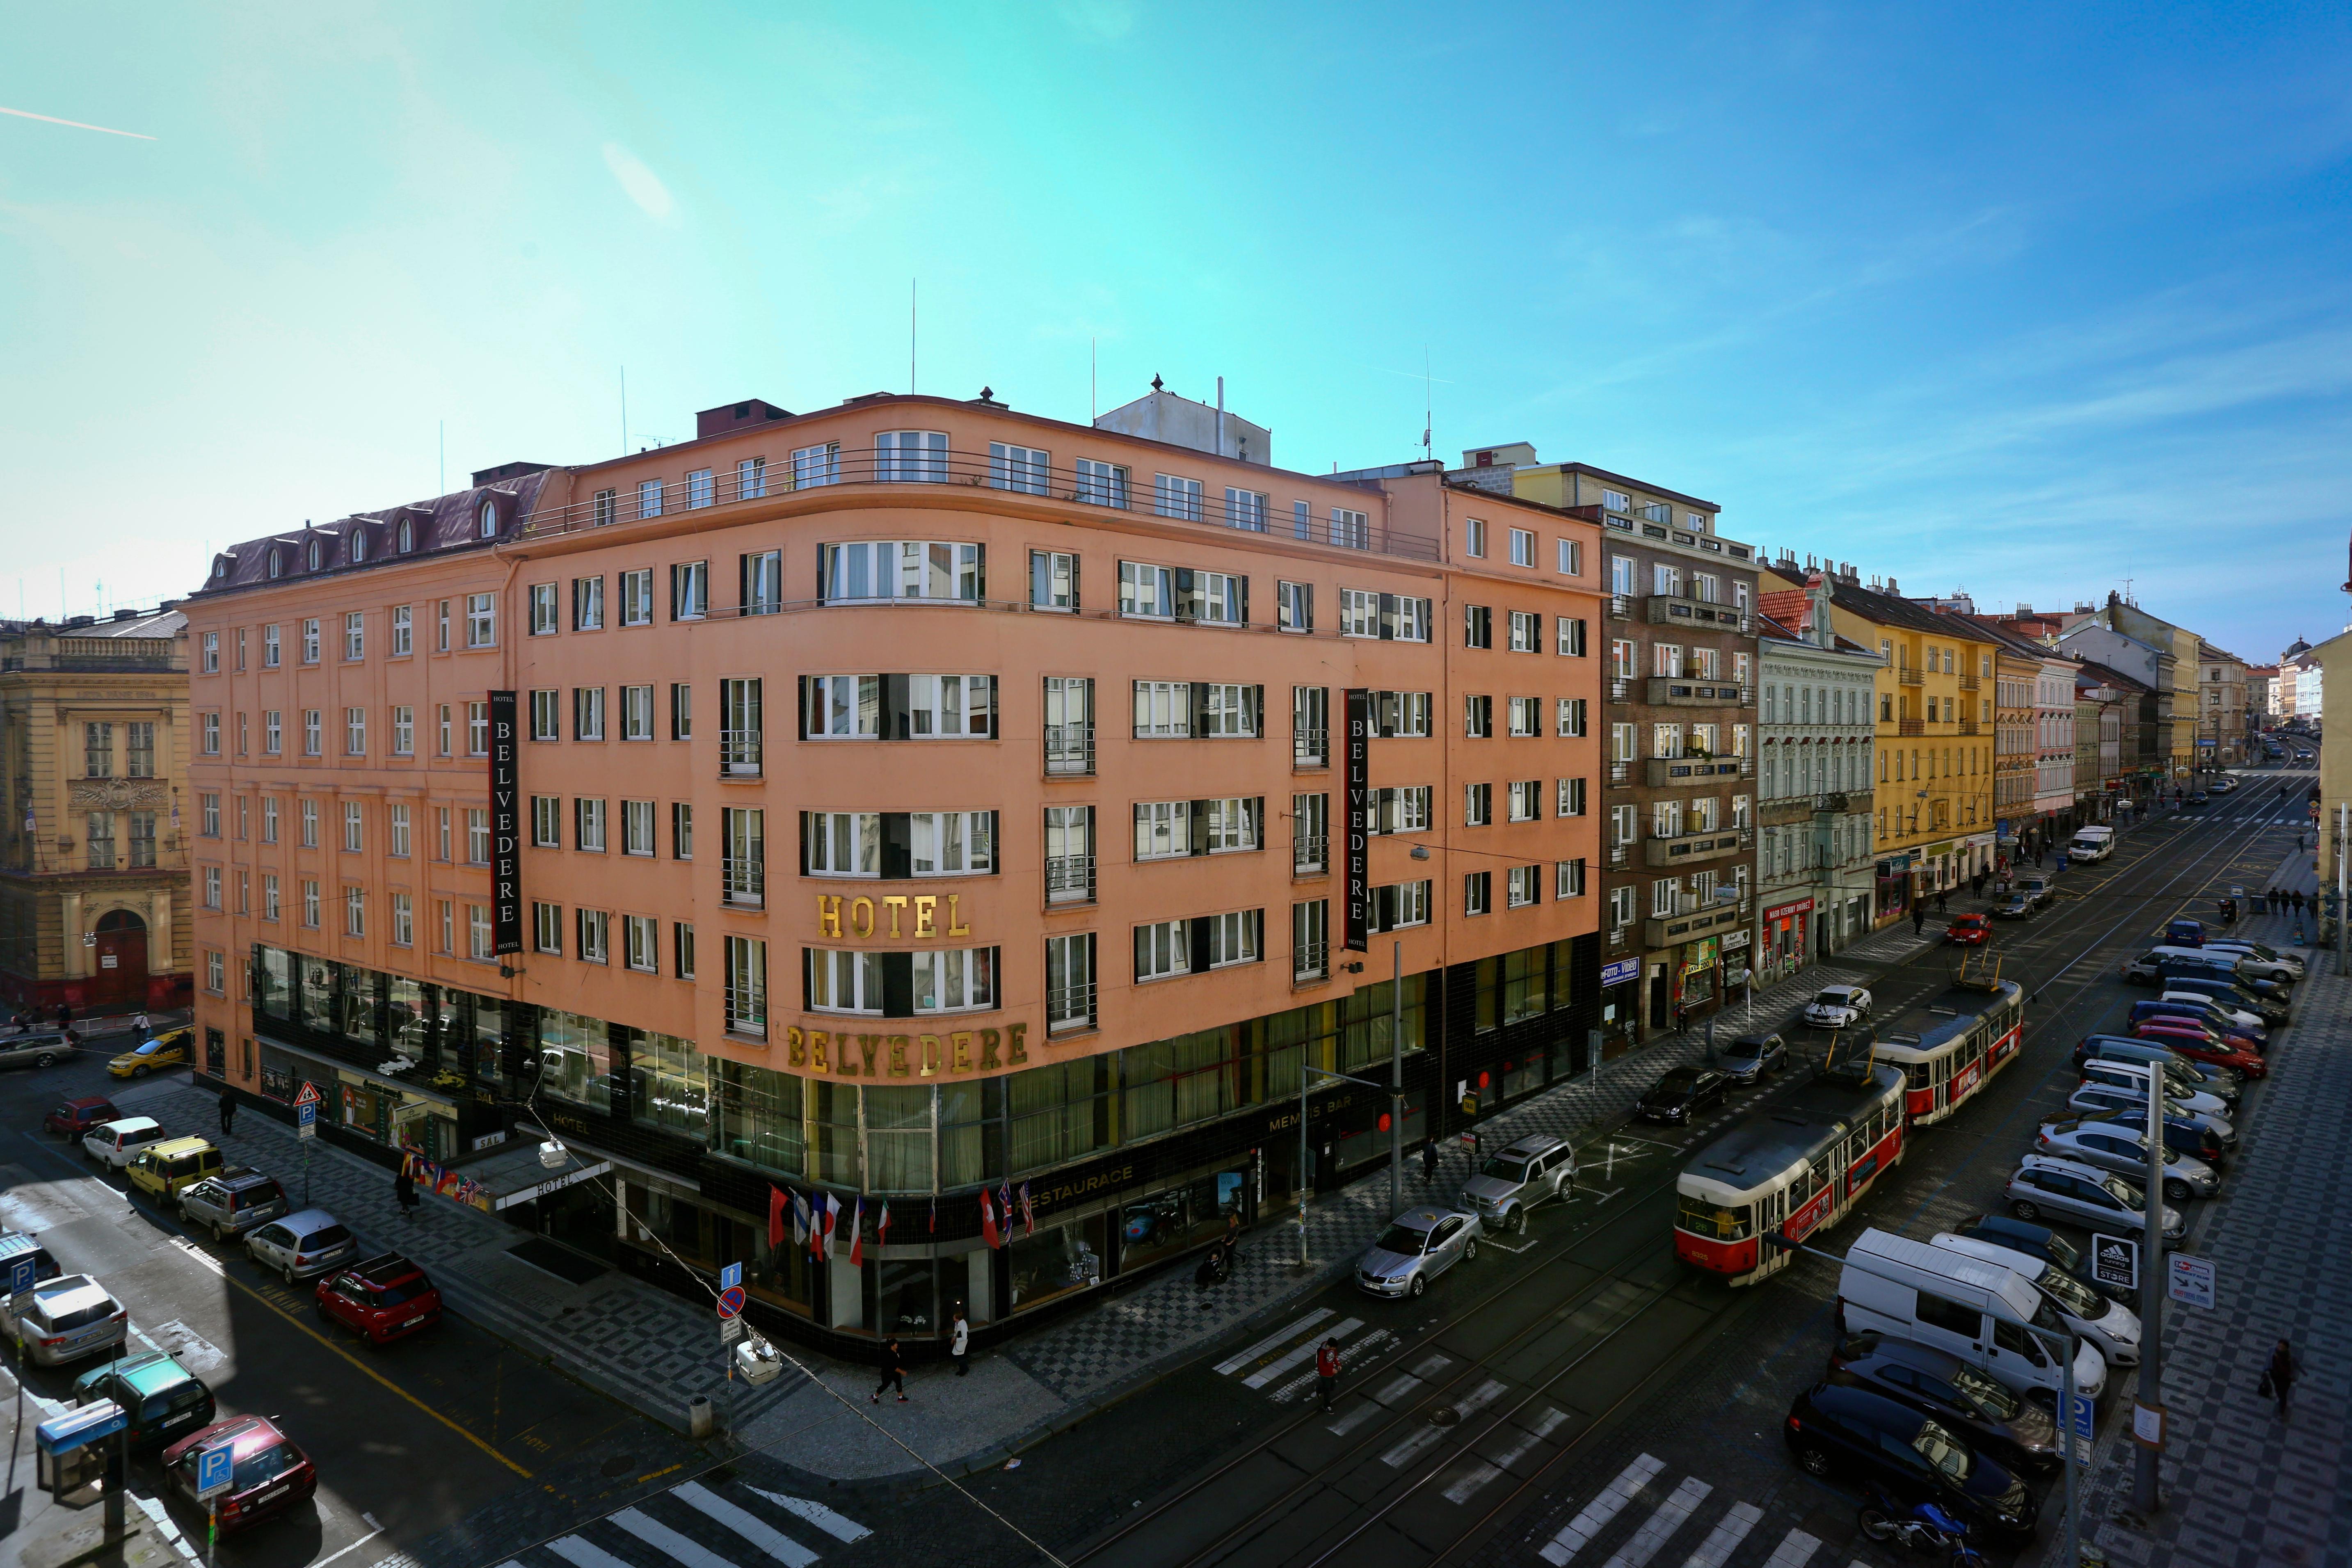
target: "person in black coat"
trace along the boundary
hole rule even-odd
[[[2282,1420],[2287,1418],[2292,1387],[2298,1375],[2298,1369],[2288,1341],[2282,1337],[2276,1344],[2266,1371],[2265,1381],[2276,1403],[2278,1414]]]
[[[395,1173],[394,1190],[395,1200],[405,1218],[412,1221],[420,1201],[416,1188],[404,1163]]]

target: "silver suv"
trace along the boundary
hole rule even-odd
[[[2145,1197],[2141,1191],[2120,1176],[2072,1158],[2027,1153],[2005,1187],[2011,1213],[2020,1219],[2037,1224],[2046,1215],[2101,1229],[2112,1226],[2125,1233],[2138,1233],[2144,1228]],[[2177,1245],[2186,1232],[2181,1213],[2168,1206],[2161,1208],[2161,1231],[2166,1246]]]
[[[0,1068],[26,1067],[46,1068],[74,1056],[77,1047],[66,1035],[57,1032],[37,1032],[0,1037]]]
[[[180,1194],[183,1215],[192,1227],[209,1228],[215,1239],[224,1242],[289,1213],[289,1205],[284,1190],[276,1179],[250,1167],[237,1167],[184,1187]]]
[[[1577,1172],[1573,1150],[1559,1138],[1548,1134],[1536,1134],[1522,1138],[1486,1160],[1463,1189],[1465,1205],[1476,1212],[1486,1231],[1524,1233],[1528,1223],[1528,1211],[1539,1203],[1565,1195]]]
[[[1419,1206],[1399,1215],[1360,1259],[1356,1278],[1359,1288],[1376,1296],[1419,1298],[1430,1281],[1456,1264],[1475,1258],[1484,1228],[1475,1214],[1454,1212],[1433,1206]]]

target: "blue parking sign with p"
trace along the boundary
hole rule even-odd
[[[37,1258],[28,1255],[11,1259],[9,1270],[9,1289],[11,1294],[18,1294],[32,1289],[36,1282]]]
[[[232,1478],[235,1454],[233,1443],[222,1443],[201,1451],[198,1458],[196,1490],[201,1498],[228,1488]]]

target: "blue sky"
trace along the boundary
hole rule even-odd
[[[1514,439],[1718,501],[1731,535],[1850,561],[1916,594],[1967,588],[1984,607],[2074,603],[2130,580],[2142,604],[2255,659],[2343,626],[2352,400],[2352,15],[2340,5],[1942,8],[1791,4],[1606,9],[1248,6],[1066,0],[1024,5],[58,6],[18,13],[0,70],[0,107],[142,133],[147,141],[0,114],[0,433],[12,479],[0,507],[0,611],[54,612],[145,601],[194,585],[211,546],[431,493],[448,476],[509,459],[590,461],[622,447],[621,366],[631,445],[690,435],[693,409],[756,395],[800,410],[908,382],[908,283],[920,279],[919,388],[1085,419],[1092,344],[1105,408],[1140,393],[1153,374],[1272,426],[1284,466],[1319,470],[1417,456],[1428,358],[1438,452]]]

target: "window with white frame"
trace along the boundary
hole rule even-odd
[[[822,546],[820,595],[827,604],[912,601],[977,603],[982,595],[982,547],[977,543],[924,541],[864,541]]]
[[[1557,542],[1558,571],[1563,574],[1581,576],[1583,570],[1583,547],[1580,542],[1563,538]]]
[[[1330,543],[1339,547],[1366,550],[1370,548],[1369,517],[1365,511],[1334,506],[1330,510]]]
[[[715,502],[715,489],[712,471],[709,467],[689,471],[686,476],[686,489],[687,504],[689,510],[708,508]]]
[[[1465,813],[1464,819],[1465,826],[1486,826],[1492,823],[1491,784],[1482,782],[1465,784]]]
[[[947,482],[948,438],[944,433],[915,430],[884,431],[877,435],[876,478],[878,482]]]
[[[1508,650],[1514,652],[1535,653],[1540,651],[1540,635],[1541,615],[1531,612],[1511,611],[1508,619]]]
[[[1654,880],[1650,885],[1650,913],[1652,918],[1670,918],[1678,912],[1680,893],[1678,879],[1668,878]]]
[[[761,499],[766,495],[765,471],[765,457],[755,456],[739,460],[737,467],[736,488],[737,499]]]
[[[997,949],[986,948],[918,951],[913,956],[913,1008],[917,1015],[990,1010],[998,1005],[996,982]]]
[[[883,680],[879,676],[840,675],[806,677],[806,735],[808,739],[873,738],[879,735]]]
[[[535,742],[555,742],[561,740],[562,720],[562,691],[554,689],[536,689],[529,691],[530,739]]]
[[[496,609],[494,594],[482,593],[467,595],[466,645],[470,648],[484,648],[496,646]]]
[[[1370,694],[1373,718],[1379,734],[1384,738],[1425,738],[1431,734],[1433,694],[1426,692],[1407,692],[1381,690]]]
[[[1210,737],[1251,738],[1260,733],[1259,699],[1262,689],[1255,685],[1212,683],[1207,686],[1204,734]]]
[[[1425,879],[1372,888],[1368,929],[1372,934],[1428,924],[1430,920],[1432,882]]]
[[[652,568],[644,568],[623,572],[619,575],[620,595],[619,624],[624,626],[649,626],[654,620]]]
[[[991,810],[909,813],[909,868],[916,877],[938,877],[984,874],[992,871],[996,814]]]
[[[398,705],[391,709],[392,754],[398,756],[409,756],[414,754],[415,731],[414,707],[405,705]]]
[[[654,800],[623,800],[623,854],[648,858],[656,856],[657,848],[657,805]]]
[[[804,811],[802,817],[805,839],[808,875],[833,878],[878,878],[882,817],[879,813]]]
[[[345,614],[343,658],[349,661],[362,660],[364,656],[364,616],[362,612],[353,611]]]
[[[561,955],[563,951],[563,921],[562,906],[551,902],[534,901],[532,905],[533,951],[541,954]]]
[[[1230,528],[1264,533],[1267,527],[1267,494],[1228,486],[1224,490],[1225,520]]]
[[[1210,967],[1214,968],[1257,962],[1261,956],[1263,928],[1263,910],[1253,910],[1226,912],[1208,918]]]
[[[1138,680],[1133,683],[1134,716],[1133,733],[1136,738],[1188,738],[1192,733],[1192,685],[1184,681]]]
[[[604,625],[604,578],[598,576],[573,579],[571,585],[572,629],[576,631],[601,630]]]
[[[619,689],[621,700],[621,740],[625,742],[648,742],[655,739],[655,688],[649,684],[623,686]]]
[[[1095,979],[1096,933],[1085,932],[1046,938],[1047,995],[1046,1016],[1048,1032],[1090,1027],[1095,1020],[1096,983]]]
[[[577,943],[577,956],[581,962],[600,964],[610,964],[609,932],[609,914],[605,911],[582,909],[575,911],[575,926]]]
[[[1585,893],[1586,860],[1580,858],[1558,861],[1555,868],[1555,900],[1581,896]]]
[[[1030,605],[1033,609],[1074,612],[1079,608],[1079,559],[1075,552],[1034,550],[1030,552]]]
[[[1512,564],[1530,568],[1535,564],[1535,535],[1532,531],[1514,528],[1509,531],[1509,558]]]
[[[303,714],[303,754],[314,756],[322,754],[322,717],[320,710],[304,710]]]
[[[601,687],[573,689],[573,739],[582,742],[602,741],[605,739],[605,689]]]
[[[1610,923],[1612,928],[1622,928],[1632,924],[1638,917],[1636,889],[1629,885],[1612,889],[1609,895],[1610,911]]]
[[[1173,569],[1150,563],[1121,560],[1118,564],[1120,615],[1128,616],[1171,619],[1176,615]]]
[[[364,907],[364,892],[362,888],[354,886],[345,889],[345,917],[344,934],[352,937],[363,937],[365,933]]]
[[[366,711],[363,708],[351,707],[346,709],[346,733],[345,754],[349,756],[362,756],[366,754]]]
[[[792,483],[794,489],[800,489],[837,484],[839,480],[839,443],[834,442],[794,449],[791,454]]]
[[[300,624],[302,664],[314,665],[320,661],[321,646],[320,625],[318,618],[305,618]]]
[[[1129,505],[1129,468],[1125,466],[1080,458],[1076,462],[1077,499],[1083,502],[1125,510]]]
[[[362,811],[360,802],[351,801],[342,804],[342,847],[345,852],[357,853],[362,849]]]
[[[1587,736],[1589,726],[1589,700],[1581,698],[1558,700],[1557,731],[1560,736],[1579,738]]]
[[[1533,904],[1539,900],[1540,867],[1531,865],[1507,868],[1507,908],[1518,908]]]
[[[1465,734],[1466,738],[1492,738],[1492,696],[1480,694],[1465,694]]]
[[[602,799],[581,797],[574,800],[574,844],[577,850],[600,853],[606,849],[607,803]]]
[[[315,848],[319,847],[319,813],[317,801],[304,797],[299,803],[299,844],[301,847]]]
[[[767,1036],[767,967],[766,942],[760,939],[731,935],[724,939],[725,1027],[729,1033],[761,1038]],[[681,960],[676,972],[682,977],[692,975],[692,927],[681,925],[677,928],[681,934]]]
[[[532,829],[532,844],[534,847],[558,848],[562,847],[562,797],[554,795],[532,795],[531,800]]]
[[[1482,559],[1487,552],[1487,526],[1485,521],[1469,517],[1464,521],[1464,547],[1466,556]]]
[[[1541,794],[1539,781],[1515,781],[1508,784],[1507,804],[1508,821],[1534,821],[1540,817]]]
[[[1044,496],[1051,493],[1050,455],[1045,451],[1002,442],[990,443],[990,484],[997,489]]]
[[[1197,521],[1201,520],[1202,489],[1201,480],[1161,473],[1155,476],[1155,514],[1161,516]]]
[[[658,918],[650,916],[625,915],[623,919],[625,963],[629,969],[642,973],[658,973],[659,962]]]
[[[467,812],[467,862],[474,865],[488,865],[491,860],[492,842],[489,812],[482,808],[468,808]]]
[[[1541,736],[1541,721],[1542,700],[1532,697],[1510,697],[1508,700],[1507,718],[1509,734],[1516,737]]]
[[[1189,921],[1175,920],[1134,927],[1135,979],[1139,983],[1192,973]]]
[[[1556,651],[1559,656],[1581,658],[1587,656],[1588,649],[1587,623],[1584,619],[1561,616],[1556,620]]]
[[[201,668],[204,673],[218,673],[220,667],[219,646],[219,634],[215,632],[207,632],[203,635],[201,646],[202,658]]]
[[[302,924],[308,929],[320,929],[321,918],[321,900],[320,884],[316,879],[304,879],[301,884],[302,899]]]
[[[1431,826],[1433,794],[1433,785],[1384,787],[1370,791],[1368,802],[1368,832],[1373,836],[1425,831]]]
[[[1288,632],[1309,632],[1313,630],[1313,589],[1310,584],[1277,581],[1277,629]]]
[[[885,1003],[884,953],[810,948],[805,954],[807,989],[811,1009],[823,1012],[880,1015]]]
[[[222,879],[220,867],[205,867],[204,873],[203,901],[205,908],[218,910],[222,906]]]

